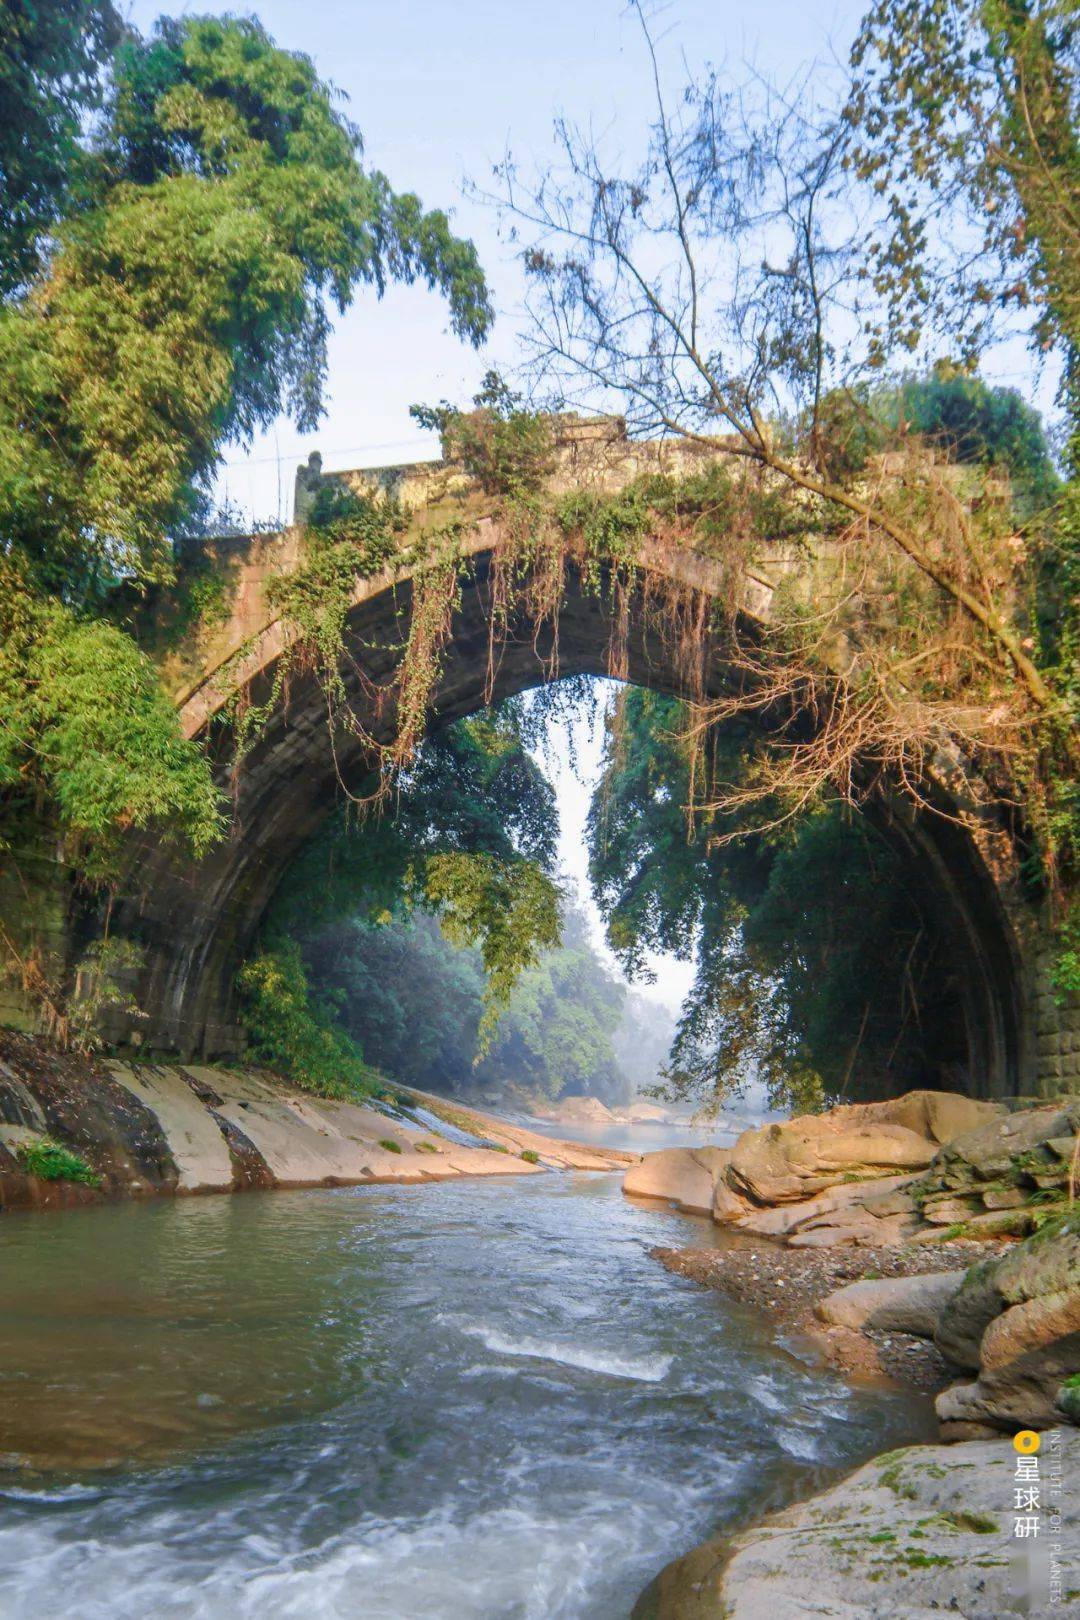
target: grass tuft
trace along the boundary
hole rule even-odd
[[[79,1155],[49,1138],[41,1138],[35,1142],[19,1144],[16,1149],[16,1155],[23,1168],[30,1174],[47,1181],[64,1180],[96,1188],[101,1185],[102,1177]]]

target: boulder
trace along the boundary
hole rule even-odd
[[[730,1186],[762,1205],[799,1201],[824,1188],[927,1168],[938,1149],[937,1139],[929,1134],[926,1093],[915,1093],[891,1102],[840,1106],[823,1115],[800,1116],[785,1123],[775,1123],[743,1133],[735,1145],[727,1175]]]
[[[784,1238],[808,1218],[808,1213],[814,1202],[809,1199],[793,1205],[762,1209],[751,1206],[744,1200],[739,1200],[740,1213],[733,1222],[740,1230],[755,1236],[771,1238]],[[738,1197],[729,1190],[731,1198]]]
[[[967,1235],[988,1238],[1011,1236],[1026,1236],[1035,1229],[1034,1211],[1029,1207],[990,1210],[984,1213],[971,1216],[966,1223]]]
[[[1068,1161],[1080,1122],[1080,1102],[1061,1103],[1004,1114],[947,1142],[937,1157],[926,1180],[929,1190],[982,1190],[988,1182],[996,1184],[994,1189],[1042,1174],[1061,1184],[1067,1176]]]
[[[902,1192],[910,1177],[885,1177],[869,1182],[843,1182],[798,1202],[762,1209],[739,1199],[728,1188],[725,1204],[731,1211],[722,1218],[753,1235],[786,1239],[796,1246],[821,1246],[839,1242],[891,1243],[900,1240],[914,1224],[910,1202]],[[808,1243],[799,1244],[803,1234],[813,1231],[819,1233]],[[722,1183],[718,1183],[716,1201],[720,1201]]]
[[[985,1126],[1004,1114],[1002,1104],[982,1101],[954,1093],[926,1091],[908,1095],[922,1098],[927,1132],[938,1144],[947,1144],[962,1135]]]
[[[534,1117],[558,1123],[583,1124],[606,1124],[615,1122],[616,1117],[608,1107],[597,1098],[590,1096],[574,1096],[562,1098],[551,1106],[536,1109]]]
[[[618,1107],[611,1111],[614,1118],[630,1124],[646,1123],[667,1124],[671,1122],[668,1112],[664,1107],[658,1104],[638,1099],[628,1104]]]
[[[1022,1207],[1027,1200],[1023,1189],[1018,1186],[992,1186],[982,1191],[982,1203],[986,1210],[1001,1210]]]
[[[932,1338],[942,1311],[963,1283],[964,1272],[955,1271],[900,1277],[857,1281],[834,1291],[815,1305],[815,1313],[824,1323],[851,1328],[901,1332]]]
[[[711,1214],[714,1207],[715,1185],[728,1164],[731,1150],[707,1146],[699,1148],[672,1148],[646,1154],[639,1163],[628,1170],[623,1183],[623,1192],[629,1195],[665,1200],[688,1212]]]
[[[915,1222],[915,1205],[910,1189],[913,1178],[906,1177],[884,1178],[868,1187],[861,1188],[862,1195],[860,1201],[865,1209],[879,1218],[891,1216],[902,1216]]]
[[[1080,1212],[1051,1222],[1041,1231],[998,1257],[978,1264],[967,1273],[962,1286],[943,1309],[934,1337],[944,1356],[979,1373],[976,1381],[952,1386],[940,1394],[935,1405],[942,1425],[975,1422],[1007,1430],[1023,1427],[1041,1428],[1060,1420],[1061,1394],[1067,1379],[1080,1368]]]
[[[732,1538],[717,1537],[666,1568],[636,1603],[631,1620],[810,1620],[828,1615],[835,1620],[932,1620],[946,1612],[977,1620],[1001,1620],[1010,1615],[1051,1612],[1048,1560],[1033,1557],[1021,1579],[1031,1592],[1021,1611],[1014,1592],[1015,1564],[1029,1548],[1012,1537],[1015,1453],[1006,1438],[970,1440],[956,1445],[914,1446],[880,1456],[829,1489],[767,1518]],[[1054,1443],[1055,1470],[1066,1482],[1080,1471],[1080,1432],[1067,1428]],[[1078,1493],[1065,1488],[1054,1499],[1062,1514],[1061,1545],[1076,1545]],[[1078,1604],[1059,1587],[1053,1613],[1076,1616]]]
[[[728,1184],[722,1170],[717,1176],[714,1184],[712,1214],[713,1220],[719,1224],[740,1224],[750,1208],[746,1200],[734,1191]]]
[[[789,1246],[797,1248],[821,1248],[847,1245],[874,1248],[893,1245],[902,1242],[909,1229],[909,1224],[901,1218],[878,1220],[862,1211],[854,1210],[804,1225],[790,1235],[787,1240]]]
[[[996,1256],[975,1264],[965,1273],[962,1285],[942,1313],[935,1331],[935,1343],[946,1359],[961,1367],[975,1369],[979,1367],[982,1336],[986,1328],[1003,1307],[1003,1297],[995,1278]]]
[[[925,1201],[922,1206],[922,1219],[930,1224],[947,1226],[967,1222],[981,1207],[980,1201],[972,1198],[962,1198],[949,1194],[943,1194]]]

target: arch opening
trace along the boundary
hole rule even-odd
[[[153,1012],[142,1038],[147,1047],[207,1058],[234,1056],[242,1047],[235,978],[286,869],[347,794],[360,790],[371,770],[370,738],[391,742],[396,721],[389,695],[409,622],[410,582],[388,581],[362,595],[350,611],[343,677],[349,702],[365,712],[363,734],[345,729],[328,738],[325,693],[313,671],[296,671],[236,771],[232,731],[221,716],[205,717],[206,740],[233,800],[233,827],[228,841],[197,865],[182,865],[162,850],[143,845],[133,863],[128,891],[116,908],[114,926],[144,947],[146,964],[138,999]],[[945,802],[939,815],[879,788],[862,805],[867,821],[910,876],[911,892],[936,932],[935,954],[942,980],[934,1000],[935,1059],[923,1070],[923,1081],[987,1097],[1023,1093],[1032,1057],[1023,948],[1008,890],[970,816]],[[431,703],[431,726],[440,727],[555,678],[617,674],[627,684],[676,698],[687,695],[685,649],[640,609],[639,593],[621,604],[612,590],[586,590],[573,568],[568,569],[557,623],[540,624],[520,610],[507,622],[494,657],[491,628],[492,550],[476,552],[463,578]],[[705,692],[720,693],[729,677],[721,634],[712,628],[693,652],[705,673]],[[274,660],[250,677],[251,702],[265,702],[274,690]]]

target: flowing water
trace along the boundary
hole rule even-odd
[[[248,1195],[5,1217],[0,1230],[0,1614],[6,1620],[126,1620],[130,1617],[399,1620],[622,1620],[659,1566],[814,1468],[854,1464],[880,1448],[927,1433],[925,1408],[912,1397],[856,1391],[775,1346],[755,1318],[663,1269],[647,1254],[651,1244],[711,1241],[712,1227],[624,1200],[617,1175],[552,1174],[511,1180]]]

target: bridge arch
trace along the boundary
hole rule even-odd
[[[233,797],[232,826],[227,840],[196,864],[144,839],[136,849],[110,927],[142,946],[146,964],[135,996],[151,1014],[140,1032],[116,1026],[107,1033],[186,1056],[227,1057],[243,1049],[234,992],[235,976],[284,871],[347,790],[356,790],[371,771],[371,745],[353,730],[328,738],[325,693],[312,670],[296,669],[234,772],[235,737],[226,712],[239,686],[256,705],[270,700],[290,629],[268,606],[267,582],[296,568],[303,542],[299,528],[277,535],[219,544],[213,561],[229,582],[229,615],[191,655],[166,664],[186,734],[203,739]],[[880,832],[903,854],[924,908],[935,918],[958,970],[955,994],[958,1064],[948,1081],[981,1095],[1026,1094],[1041,1088],[1037,915],[1021,892],[1010,831],[967,797],[962,774],[929,785],[946,815],[918,809],[902,795],[879,791],[865,805]],[[431,704],[432,724],[443,724],[557,675],[611,675],[673,695],[687,695],[688,675],[678,636],[661,635],[639,604],[650,580],[664,580],[689,613],[732,588],[716,561],[682,548],[644,541],[637,556],[637,588],[618,606],[611,591],[589,589],[575,566],[568,565],[557,627],[513,612],[492,661],[492,596],[502,537],[498,518],[474,510],[458,544],[460,591]],[[394,736],[393,681],[408,628],[417,572],[408,568],[359,580],[348,612],[343,680],[369,737],[389,745]],[[632,446],[611,425],[580,424],[564,443],[561,475],[569,482],[618,487],[650,457],[665,465],[682,452],[669,446]],[[394,488],[410,508],[437,514],[456,501],[470,511],[468,483],[452,469],[423,466],[350,476]],[[749,627],[766,619],[779,578],[806,560],[778,546],[758,549],[738,583],[739,613]],[[699,617],[696,677],[705,696],[720,696],[730,675],[722,632]]]

